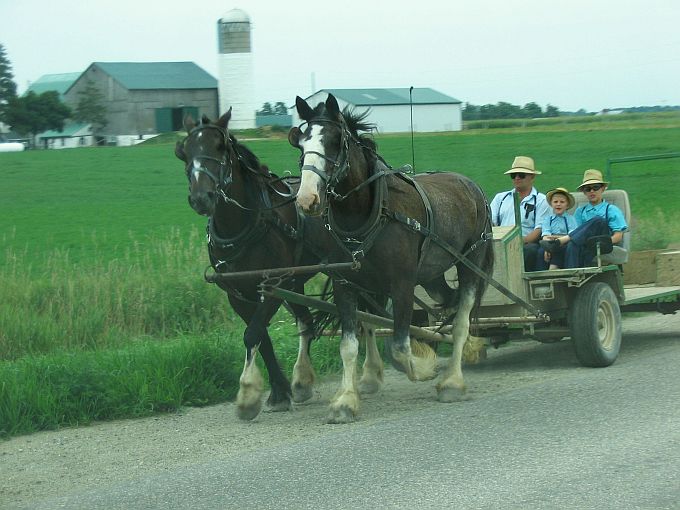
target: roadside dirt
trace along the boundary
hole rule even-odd
[[[230,403],[204,408],[186,408],[179,413],[142,419],[100,423],[89,426],[22,436],[0,443],[0,508],[31,506],[29,502],[48,497],[73,493],[134,478],[143,471],[147,475],[176,469],[183,465],[207,462],[245,453],[263,446],[290,443],[329,433],[336,427],[362,427],[377,421],[393,420],[401,415],[438,405],[454,405],[465,406],[466,402],[443,404],[436,401],[434,382],[410,383],[403,374],[387,367],[384,388],[377,394],[364,397],[358,420],[351,425],[325,425],[324,421],[328,402],[337,388],[339,377],[334,376],[318,384],[314,396],[308,403],[296,406],[292,412],[280,413],[263,412],[252,423],[237,420],[234,405]],[[569,341],[546,345],[531,341],[488,350],[488,359],[479,364],[464,367],[469,399],[480,399],[532,384],[544,384],[568,371],[587,370],[578,366]],[[645,331],[644,319],[626,319],[624,331]],[[673,317],[672,326],[677,329],[680,321]],[[652,319],[647,319],[647,329]]]

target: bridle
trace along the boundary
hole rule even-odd
[[[341,150],[336,160],[317,151],[303,151],[300,157],[300,166],[301,172],[306,171],[310,171],[319,176],[324,183],[326,189],[326,193],[332,196],[337,196],[334,190],[338,183],[343,180],[350,171],[349,150],[349,140],[353,139],[351,134],[344,123],[322,118],[317,118],[301,123],[299,129],[306,124],[310,127],[313,123],[320,124],[329,124],[338,128],[341,133]],[[305,155],[313,154],[333,165],[334,170],[330,176],[323,170],[313,165],[304,164]]]
[[[188,134],[187,139],[201,131],[208,129],[213,129],[219,132],[223,139],[225,150],[222,159],[207,155],[198,155],[192,156],[191,161],[187,161],[186,168],[187,177],[191,182],[190,168],[197,172],[205,174],[213,181],[216,189],[223,198],[227,198],[226,193],[232,182],[232,170],[233,162],[232,157],[231,144],[227,132],[219,126],[212,124],[205,124],[194,127]],[[218,166],[218,175],[202,164],[198,167],[192,166],[193,161],[201,162],[205,160],[215,162]]]

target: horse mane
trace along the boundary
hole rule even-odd
[[[259,158],[247,147],[238,141],[235,136],[229,133],[229,138],[241,162],[251,169],[256,171],[261,174],[265,175],[269,175],[270,172],[266,166],[260,163]]]

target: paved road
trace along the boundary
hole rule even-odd
[[[466,369],[473,399],[457,404],[436,404],[426,388],[418,401],[393,401],[403,408],[375,417],[369,400],[364,408],[365,418],[349,426],[325,426],[307,436],[254,445],[224,457],[206,456],[159,471],[150,470],[124,480],[110,480],[18,504],[15,508],[143,509],[147,508],[236,509],[394,509],[493,508],[680,509],[680,316],[625,319],[624,346],[617,364],[605,369],[587,369],[576,365],[569,342],[551,345],[526,343],[492,352],[486,363]],[[254,435],[273,419],[271,414],[251,429]],[[385,393],[378,399],[389,407],[392,394]],[[504,386],[503,377],[514,382]]]

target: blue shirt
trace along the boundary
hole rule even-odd
[[[527,235],[537,228],[540,229],[545,217],[551,213],[545,195],[538,192],[534,186],[529,194],[520,203],[520,210],[522,233],[523,237]],[[492,220],[492,224],[498,226],[511,226],[515,225],[513,190],[503,192],[496,194],[490,205]]]
[[[544,219],[542,226],[542,236],[551,235],[560,235],[567,234],[574,230],[578,225],[576,218],[572,215],[566,212],[560,215],[553,213]]]
[[[597,216],[603,217],[607,220],[609,228],[612,232],[625,231],[628,227],[623,213],[618,207],[603,200],[600,204],[594,206],[589,203],[578,207],[574,214],[579,225]]]

